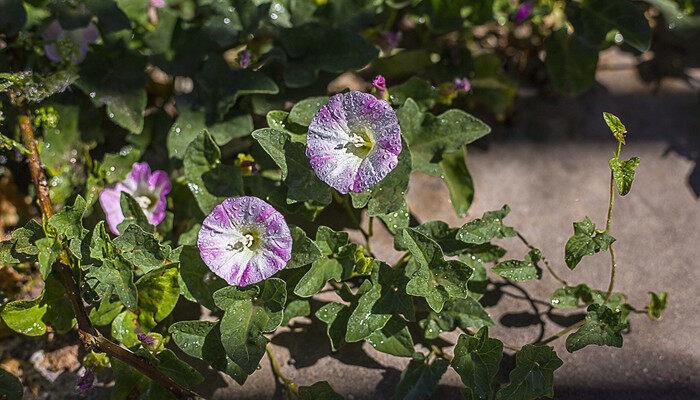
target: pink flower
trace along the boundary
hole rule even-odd
[[[467,78],[463,77],[464,78],[455,78],[453,82],[454,86],[457,91],[465,92],[469,92],[471,89],[471,84],[469,80]]]
[[[172,189],[166,172],[159,170],[151,172],[150,166],[146,163],[135,163],[126,178],[111,188],[106,188],[100,193],[99,200],[104,212],[111,231],[115,234],[119,234],[117,227],[125,219],[120,204],[121,191],[130,194],[141,207],[150,224],[157,225],[164,220],[166,208],[166,196]]]
[[[245,69],[249,67],[251,63],[251,52],[248,50],[244,50],[239,53],[238,58],[239,65],[241,69]]]
[[[398,156],[402,148],[400,129],[395,112],[387,102],[367,93],[353,91],[332,96],[313,118],[308,130],[306,154],[313,170],[320,179],[341,193],[366,191],[387,176],[398,165]]]
[[[526,21],[531,15],[534,9],[534,5],[532,1],[527,1],[527,2],[520,4],[514,16],[514,20],[518,23],[522,23]]]
[[[387,90],[385,78],[381,75],[378,75],[373,79],[372,84],[373,88],[376,90],[377,96],[378,97],[382,99],[386,100],[387,96]]]
[[[259,282],[270,277],[285,267],[291,257],[292,241],[290,230],[283,216],[273,206],[258,198],[250,195],[227,199],[215,207],[204,220],[198,235],[197,245],[202,259],[212,272],[225,280],[231,285],[245,286]]]
[[[84,28],[72,30],[64,30],[61,26],[58,20],[53,20],[43,32],[42,37],[45,42],[44,48],[47,58],[54,62],[60,62],[67,58],[72,64],[79,64],[83,62],[86,57],[90,44],[94,43],[99,36],[99,32],[94,24],[90,23]]]

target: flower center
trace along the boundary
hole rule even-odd
[[[351,153],[355,155],[360,158],[365,158],[369,154],[372,149],[374,145],[373,135],[372,135],[371,131],[365,128],[361,128],[353,131],[349,142],[346,146],[346,151]]]
[[[241,252],[247,250],[254,250],[259,245],[258,236],[255,232],[250,232],[242,236],[237,240],[232,243],[228,243],[227,250],[235,252]]]
[[[146,195],[139,195],[134,197],[134,198],[141,208],[145,210],[149,210],[149,209],[153,204],[154,203],[152,198]]]

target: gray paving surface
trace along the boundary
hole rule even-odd
[[[641,307],[647,302],[647,290],[670,292],[669,307],[662,321],[652,322],[642,315],[635,316],[623,349],[590,347],[573,354],[566,353],[560,340],[555,347],[565,363],[555,375],[557,399],[700,399],[700,308],[697,300],[700,295],[700,203],[694,193],[700,190],[692,175],[700,146],[698,95],[679,82],[667,82],[657,94],[639,83],[633,70],[600,71],[601,86],[581,99],[526,97],[519,101],[517,113],[507,128],[498,128],[488,143],[471,147],[468,162],[478,188],[470,218],[507,203],[514,209],[507,221],[521,230],[551,261],[563,277],[571,282],[588,282],[605,289],[609,275],[608,255],[586,258],[573,274],[563,264],[563,247],[571,232],[571,222],[587,215],[599,223],[604,223],[609,177],[607,162],[614,148],[600,117],[603,110],[619,114],[631,133],[623,154],[640,156],[642,161],[631,193],[616,204],[613,233],[616,238],[619,267],[617,289],[630,294],[630,302]],[[293,330],[284,330],[272,339],[280,359],[287,362],[283,371],[300,384],[328,380],[337,391],[351,399],[389,399],[406,360],[375,352],[368,345],[347,347],[331,357],[322,327],[301,320]],[[565,313],[546,314],[547,306],[536,304],[538,318],[524,294],[544,301],[557,284],[546,275],[541,281],[519,285],[523,290],[510,286],[488,297],[490,315],[500,323],[491,333],[509,342],[523,344],[558,331],[565,322]],[[441,219],[457,226],[464,222],[452,213],[445,187],[436,179],[416,174],[413,179],[408,199],[420,220]],[[215,390],[217,399],[254,399],[281,398],[281,389],[275,385],[267,359],[243,388],[227,380],[229,387]],[[435,399],[457,399],[459,378],[452,371],[443,377]],[[380,231],[374,248],[390,260],[396,257],[388,237]],[[516,241],[505,242],[514,257],[521,257],[527,250]],[[445,335],[445,339],[454,343],[455,335]],[[216,381],[206,386],[213,389]]]

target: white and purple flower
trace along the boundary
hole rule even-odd
[[[372,187],[386,176],[398,163],[398,156],[402,149],[400,129],[395,112],[387,102],[367,93],[352,91],[332,96],[314,117],[309,127],[306,154],[315,173],[323,181],[341,193],[362,192]]]
[[[291,257],[292,241],[291,234],[283,216],[272,206],[259,198],[250,196],[243,196],[227,199],[215,207],[205,219],[199,232],[197,244],[202,259],[212,272],[232,285],[245,286],[256,283],[268,278],[284,268]]]
[[[135,163],[131,171],[124,180],[109,188],[105,188],[100,194],[99,199],[111,231],[115,234],[119,234],[117,227],[125,219],[120,204],[121,191],[131,195],[141,207],[150,224],[157,225],[164,220],[166,208],[166,197],[171,190],[171,185],[166,172],[161,170],[152,171],[147,163]]]
[[[534,9],[534,5],[532,1],[527,1],[520,4],[515,13],[513,17],[516,23],[522,23],[526,21],[532,14]]]
[[[460,92],[469,92],[471,89],[471,82],[465,77],[461,78],[455,78],[453,82],[455,89]]]
[[[90,23],[86,27],[73,30],[64,30],[61,26],[58,20],[54,20],[49,25],[42,33],[42,37],[45,42],[44,49],[47,57],[54,62],[59,62],[67,60],[74,64],[80,64],[86,57],[88,51],[89,45],[95,42],[99,36],[99,32],[94,24]]]

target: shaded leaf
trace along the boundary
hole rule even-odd
[[[609,162],[618,193],[622,196],[628,194],[634,181],[635,171],[640,162],[639,157],[633,157],[627,160],[621,160],[618,158],[612,158]]]
[[[442,376],[446,371],[449,364],[447,360],[440,358],[436,358],[430,365],[422,356],[411,360],[405,370],[402,372],[400,381],[397,386],[393,399],[404,399],[409,400],[428,399]]]
[[[498,390],[496,397],[497,400],[534,400],[544,396],[549,397],[554,397],[553,384],[553,372],[563,364],[552,348],[547,346],[525,345],[521,350],[516,353],[516,365],[509,375],[509,383]]]
[[[569,238],[565,246],[565,262],[570,269],[574,269],[584,256],[592,255],[602,251],[607,251],[609,247],[616,239],[605,232],[600,232],[596,231],[596,227],[587,216],[582,220],[574,223],[574,235]]]
[[[488,328],[483,327],[473,337],[466,334],[461,334],[454,349],[454,357],[451,362],[452,367],[456,370],[466,388],[465,395],[466,400],[488,400],[493,398],[495,392],[494,381],[497,372],[503,355],[503,342],[488,337]]]
[[[499,210],[485,212],[482,217],[468,222],[460,228],[457,234],[457,239],[470,244],[484,244],[495,238],[502,238],[516,236],[516,231],[511,227],[504,225],[503,220],[510,212],[509,205],[505,205]]]
[[[507,279],[514,281],[520,281],[536,279],[540,279],[542,275],[542,271],[537,264],[541,258],[540,250],[534,249],[528,252],[523,261],[517,260],[509,260],[498,263],[492,269],[493,272]]]
[[[589,345],[622,347],[623,339],[621,332],[627,327],[627,323],[623,319],[623,315],[622,311],[615,311],[609,308],[604,305],[592,304],[588,308],[584,325],[580,327],[577,331],[568,336],[566,340],[566,347],[567,351],[572,352],[579,350]]]

